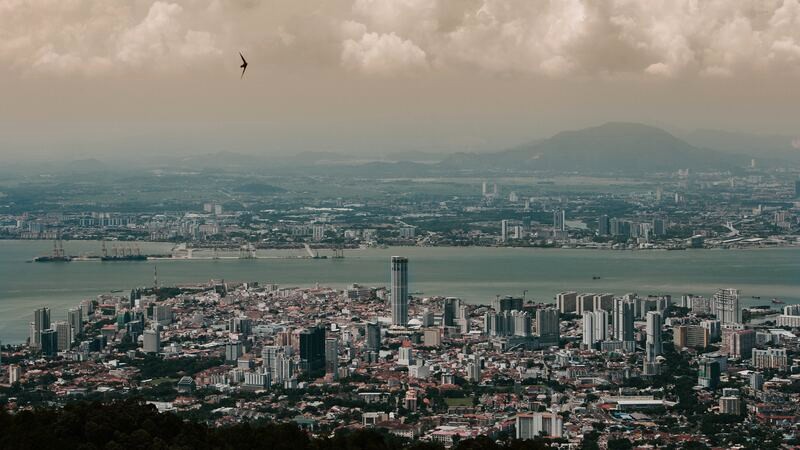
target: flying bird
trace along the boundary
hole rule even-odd
[[[241,52],[239,52],[239,54],[241,58],[243,63],[240,66],[241,69],[242,67],[242,72],[240,78],[240,80],[244,76],[246,69],[248,65],[247,61],[246,61]]]

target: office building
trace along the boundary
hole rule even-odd
[[[282,347],[274,345],[270,346],[264,346],[261,353],[262,357],[262,367],[265,373],[269,374],[271,382],[278,382],[280,368],[279,370],[278,356],[282,353]]]
[[[648,362],[653,362],[657,356],[662,355],[662,333],[663,321],[661,313],[653,311],[647,313],[646,322],[646,344],[645,348],[646,360]]]
[[[658,217],[660,218],[654,218],[652,222],[652,226],[653,234],[657,236],[662,236],[666,234],[666,219]]]
[[[750,375],[750,388],[755,391],[759,391],[763,389],[764,381],[764,377],[762,373],[753,371]]]
[[[41,349],[41,332],[51,328],[50,312],[49,308],[44,307],[34,310],[34,319],[31,324],[30,333],[30,346],[36,349]]]
[[[545,346],[554,346],[559,344],[560,336],[560,323],[559,310],[552,308],[546,308],[544,309],[539,309],[536,313],[535,326],[536,330],[536,334],[539,338],[540,345]]]
[[[434,328],[429,328],[424,330],[424,345],[427,347],[437,347],[441,346],[442,341],[441,337],[441,333],[440,329]]]
[[[381,344],[381,333],[380,324],[376,322],[367,322],[365,329],[365,341],[367,350],[376,352],[380,350]]]
[[[414,365],[413,349],[410,343],[407,339],[398,349],[398,364],[406,366]]]
[[[405,327],[408,321],[409,293],[408,286],[408,258],[397,256],[392,256],[390,264],[391,278],[391,297],[390,297],[392,317],[392,325],[402,326]]]
[[[73,336],[73,340],[77,338],[82,335],[83,329],[83,325],[82,310],[79,308],[70,308],[67,313],[67,321],[72,329]]]
[[[506,242],[508,240],[509,236],[509,221],[507,220],[502,220],[501,223],[501,240],[502,242]]]
[[[302,369],[313,376],[324,369],[325,363],[325,332],[324,328],[319,326],[304,330],[299,333],[299,351]]]
[[[241,342],[228,342],[225,346],[225,363],[236,363],[241,356],[242,356],[244,352],[243,345]],[[146,330],[145,336],[147,332]]]
[[[482,359],[476,359],[475,361],[468,363],[466,368],[467,376],[470,382],[474,383],[478,383],[481,381],[482,369]]]
[[[69,323],[65,321],[59,321],[55,323],[54,328],[57,334],[57,347],[58,351],[63,351],[68,350],[71,346],[73,339],[73,334],[72,329]]]
[[[493,303],[493,307],[497,312],[514,311],[523,311],[523,299],[518,297],[505,296],[496,298]]]
[[[337,337],[330,337],[325,339],[325,346],[324,350],[325,354],[325,373],[337,375],[338,367],[339,341]]]
[[[244,317],[235,317],[230,319],[229,326],[229,331],[232,333],[239,334],[246,337],[252,334],[252,320],[248,318]]]
[[[566,230],[565,211],[560,209],[553,212],[553,228],[554,232],[564,231]]]
[[[452,297],[444,298],[443,306],[442,325],[444,327],[449,327],[456,326],[456,319],[457,315],[460,305],[460,299]]]
[[[709,332],[707,328],[699,325],[684,325],[673,328],[673,339],[676,349],[687,348],[706,348],[709,344]]]
[[[45,329],[47,330],[42,330],[39,334],[41,341],[40,340],[42,354],[47,357],[53,357],[57,355],[58,351],[58,340],[57,331],[54,329]]]
[[[534,439],[542,436],[549,437],[559,438],[563,436],[563,420],[561,416],[554,412],[538,412],[530,414],[519,414],[516,418],[516,438],[522,440]]]
[[[425,328],[431,327],[434,325],[435,317],[433,312],[429,308],[425,308],[422,313],[421,317],[422,327]]]
[[[722,325],[734,323],[741,323],[741,310],[739,306],[739,293],[738,289],[719,289],[713,296],[711,304],[711,313],[719,320]]]
[[[22,374],[22,370],[20,366],[15,364],[10,364],[8,370],[9,384],[13,384],[21,381]]]
[[[634,302],[620,298],[614,299],[612,315],[612,320],[613,336],[614,340],[622,342],[634,342],[634,308],[635,310]]]
[[[161,352],[161,348],[160,333],[158,329],[149,329],[144,331],[143,336],[143,352],[153,354]],[[226,356],[227,354],[227,345],[226,347]]]
[[[721,325],[719,320],[705,320],[701,321],[700,325],[708,331],[709,341],[713,342],[719,339],[721,335]]]
[[[608,236],[610,233],[610,221],[608,215],[601,215],[598,219],[598,236]]]
[[[165,326],[172,324],[173,316],[171,308],[169,305],[154,305],[152,312],[152,320],[159,325]]]
[[[704,358],[699,362],[698,381],[698,385],[703,388],[714,390],[719,386],[721,371],[720,364],[716,359]]]
[[[747,358],[752,356],[752,351],[756,343],[756,334],[755,330],[749,329],[747,330],[736,330],[729,334],[728,335],[728,342],[729,356],[732,358]]]

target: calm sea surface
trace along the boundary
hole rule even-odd
[[[322,259],[276,258],[305,255],[304,251],[259,251],[258,255],[277,257],[272,259],[169,260],[138,262],[27,263],[31,258],[49,253],[53,243],[43,241],[0,241],[0,340],[4,343],[23,343],[35,307],[50,306],[54,321],[63,319],[68,308],[78,304],[80,300],[118,289],[128,290],[138,286],[152,286],[155,265],[161,285],[207,281],[211,279],[270,282],[286,286],[310,286],[316,283],[341,288],[354,282],[372,286],[388,284],[388,261],[391,254],[409,257],[410,290],[428,295],[457,296],[474,303],[488,302],[497,295],[521,295],[525,289],[530,300],[551,301],[556,293],[566,290],[597,292],[681,295],[687,293],[710,295],[719,287],[735,287],[741,290],[744,305],[768,304],[773,297],[792,303],[800,303],[800,248],[737,250],[627,251],[491,248],[403,248],[348,250],[342,260]],[[100,242],[73,241],[63,243],[69,255],[100,254]],[[172,244],[139,243],[144,253],[169,253]],[[211,256],[209,251],[194,256]]]

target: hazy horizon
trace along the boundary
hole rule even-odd
[[[706,129],[797,137],[800,97],[796,84],[800,75],[800,3],[796,0],[776,1],[616,3],[493,1],[368,0],[295,2],[219,1],[137,1],[118,5],[100,1],[0,0],[0,81],[4,87],[4,108],[0,108],[0,152],[6,160],[207,154],[225,151],[265,155],[328,151],[373,157],[399,151],[451,152],[495,151],[569,130],[615,121],[646,123],[677,133]],[[251,63],[243,79],[239,79],[239,50]]]

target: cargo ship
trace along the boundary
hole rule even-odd
[[[148,258],[148,256],[140,254],[129,254],[125,255],[106,255],[101,257],[100,260],[105,262],[106,261],[146,261]]]
[[[51,255],[37,257],[32,260],[35,262],[71,262],[73,257],[66,255],[66,254],[63,248],[62,240],[58,239],[53,241],[53,249]]]

